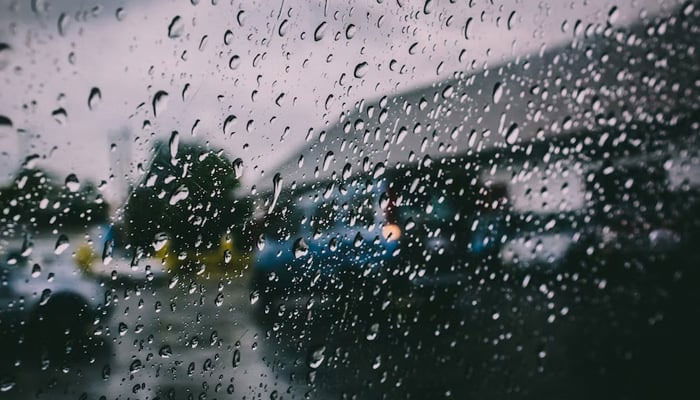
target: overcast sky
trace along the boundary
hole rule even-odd
[[[121,1],[0,1],[0,42],[8,46],[0,46],[0,115],[12,120],[12,126],[0,124],[0,180],[7,181],[27,155],[39,154],[41,164],[62,176],[72,172],[82,180],[109,181],[111,158],[131,154],[131,178],[136,177],[135,164],[148,162],[148,152],[156,138],[168,138],[174,129],[187,140],[196,121],[195,137],[244,160],[246,187],[274,174],[268,172],[302,146],[310,128],[316,133],[337,121],[340,114],[362,99],[371,100],[448,78],[456,71],[478,69],[571,40],[576,22],[630,24],[643,13],[653,14],[673,8],[678,3],[641,0],[510,1],[486,0],[435,0],[431,2],[403,0],[234,2],[221,0]],[[167,104],[154,117],[152,103],[156,92],[167,91]],[[108,199],[119,198],[119,178],[104,188]],[[93,87],[100,88],[101,100],[88,107],[88,97]],[[223,123],[230,114],[237,117],[224,133]],[[129,130],[131,139],[115,139],[118,132]],[[368,63],[357,78],[355,70],[359,63]],[[51,115],[62,107],[68,117]],[[183,100],[182,91],[187,84],[190,88]]]

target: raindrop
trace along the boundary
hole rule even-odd
[[[238,349],[234,350],[232,361],[232,366],[233,368],[237,368],[240,363],[241,356],[240,351],[241,350]]]
[[[223,304],[224,300],[224,294],[220,292],[216,297],[215,300],[215,304],[218,308],[219,307]]]
[[[176,163],[177,154],[179,143],[179,133],[176,131],[172,131],[171,136],[169,142],[169,148],[171,160],[171,162],[174,166]]]
[[[242,27],[245,21],[245,12],[244,10],[240,10],[237,14],[237,16],[236,18],[239,25],[240,26]]]
[[[469,40],[470,38],[470,27],[473,21],[473,17],[469,17],[466,22],[464,30],[464,35],[465,39]]]
[[[66,110],[63,108],[59,108],[55,110],[54,109],[51,114],[56,122],[62,125],[66,123],[68,115],[67,114]]]
[[[159,353],[159,355],[163,358],[170,358],[172,354],[172,350],[170,346],[168,345],[164,345],[160,348]]]
[[[362,245],[363,241],[363,238],[360,232],[357,232],[356,236],[355,234],[354,242],[353,240],[354,247],[358,248]]]
[[[101,92],[99,88],[95,87],[93,87],[90,91],[88,98],[88,106],[90,110],[94,110],[97,106],[101,100]]]
[[[376,339],[379,329],[379,324],[375,323],[370,326],[370,327],[367,333],[366,338],[367,340],[372,341]]]
[[[107,266],[112,260],[113,255],[113,251],[114,241],[111,239],[105,241],[102,254],[102,259],[103,265]]]
[[[515,144],[518,138],[519,134],[519,127],[517,123],[513,123],[508,129],[506,135],[506,142],[509,144]]]
[[[80,183],[76,175],[72,173],[65,178],[65,185],[69,191],[73,193],[77,192],[80,188]]]
[[[233,32],[230,30],[226,30],[225,34],[224,35],[224,43],[225,45],[229,45],[232,43],[233,39]]]
[[[130,365],[129,370],[130,374],[133,374],[139,371],[143,368],[143,366],[142,362],[138,359],[135,359]]]
[[[155,234],[154,239],[152,245],[155,251],[160,251],[166,245],[168,240],[168,234],[164,232],[160,232]]]
[[[168,101],[168,96],[169,96],[167,92],[161,90],[161,91],[156,92],[153,98],[152,102],[152,106],[154,117],[156,117],[164,112],[167,107]]]
[[[180,185],[171,196],[169,200],[169,204],[171,205],[175,205],[176,204],[180,201],[186,199],[189,195],[189,191],[187,187],[183,185]]]
[[[376,164],[374,169],[373,172],[373,178],[376,179],[382,176],[385,172],[385,165],[381,162],[380,162]]]
[[[260,295],[258,290],[255,290],[251,292],[249,298],[251,305],[256,304],[259,299],[259,297]]]
[[[304,256],[308,254],[309,249],[303,238],[297,238],[293,244],[293,251],[295,258],[299,258]]]
[[[230,58],[229,63],[229,68],[232,70],[236,70],[240,66],[241,60],[240,62],[241,59],[239,55],[234,55]]]
[[[61,36],[65,36],[68,27],[70,23],[70,16],[65,13],[61,13],[58,20],[58,31]]]
[[[334,154],[332,151],[328,151],[325,156],[324,158],[323,165],[323,171],[327,171],[328,170],[330,165],[334,158]]]
[[[367,62],[362,62],[358,64],[357,64],[354,70],[354,76],[359,79],[364,77],[368,71],[369,70],[369,66]]]
[[[346,29],[345,35],[346,33],[346,38],[349,40],[353,38],[357,30],[356,26],[353,24],[349,24]]]
[[[243,174],[243,170],[244,166],[243,161],[241,158],[237,158],[232,162],[233,172],[234,170],[234,175],[236,179],[240,179],[241,178]]]
[[[34,264],[32,268],[31,275],[34,278],[36,278],[40,276],[41,272],[41,266],[38,264]]]
[[[172,39],[175,38],[180,37],[184,31],[184,24],[180,16],[175,16],[170,23],[168,27],[168,37]]]
[[[507,28],[508,30],[512,30],[513,24],[515,20],[516,15],[516,11],[512,11],[509,16],[507,20]]]
[[[501,82],[497,82],[494,86],[492,97],[493,97],[493,103],[497,105],[500,101],[502,97],[504,89],[503,90],[503,85]]]
[[[273,211],[278,199],[281,192],[282,186],[282,179],[280,173],[276,173],[274,177],[273,178],[273,197],[272,201],[268,210],[268,213],[271,213]]]
[[[325,32],[325,31],[327,24],[324,20],[317,27],[314,32],[314,40],[318,42],[319,41],[323,39]]]
[[[230,250],[226,249],[224,252],[224,263],[227,264],[231,262],[232,258],[232,254]]]
[[[424,14],[428,15],[428,14],[432,13],[433,9],[432,7],[433,5],[433,0],[425,0],[424,6],[423,9]]]
[[[43,290],[40,297],[39,304],[40,305],[42,306],[47,304],[51,296],[52,292],[49,288]]]
[[[308,366],[312,369],[317,369],[323,362],[325,358],[324,351],[325,353],[325,346],[322,346],[311,350],[308,359]]]
[[[278,31],[279,36],[281,37],[285,36],[286,32],[287,32],[288,20],[286,19],[284,19],[280,24]]]
[[[10,128],[14,125],[13,124],[10,118],[6,117],[7,116],[0,115],[0,127],[4,127],[3,126]]]
[[[351,176],[352,170],[352,165],[349,163],[347,163],[344,167],[342,171],[342,176],[344,180],[346,180]]]
[[[124,336],[128,331],[128,327],[124,322],[120,322],[118,326],[118,332],[120,336]]]
[[[612,25],[612,24],[616,23],[619,17],[619,10],[617,6],[613,6],[609,11],[608,16],[608,23]]]
[[[231,135],[235,132],[232,129],[233,124],[237,121],[237,117],[235,115],[231,114],[225,120],[223,124],[223,131],[224,135]]]

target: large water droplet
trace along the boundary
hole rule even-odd
[[[64,234],[60,234],[58,238],[55,245],[54,252],[57,255],[59,255],[65,251],[69,246],[70,245],[68,237]]]
[[[105,241],[102,254],[102,259],[103,265],[107,266],[112,260],[113,253],[113,249],[114,241],[111,239]]]
[[[369,64],[366,62],[362,62],[358,64],[357,64],[354,70],[354,76],[359,79],[364,77],[365,76],[369,69]]]
[[[282,179],[280,173],[276,173],[274,177],[273,178],[273,198],[268,210],[268,213],[271,213],[273,211],[276,204],[278,200],[282,187]]]
[[[171,205],[175,205],[176,204],[180,201],[186,199],[189,195],[189,190],[186,186],[182,185],[181,184],[171,196],[169,200],[169,204]]]
[[[51,112],[52,116],[56,122],[62,125],[66,123],[68,115],[66,110],[63,108],[59,108]]]
[[[101,92],[99,88],[95,87],[93,87],[90,91],[88,98],[88,106],[90,110],[94,110],[100,102],[101,100]]]
[[[223,124],[223,133],[228,136],[232,135],[234,132],[232,128],[234,124],[237,120],[237,118],[235,115],[231,114],[225,120]]]
[[[156,117],[164,112],[167,107],[169,94],[163,90],[157,92],[153,97],[152,106],[154,117]]]
[[[232,162],[233,172],[234,170],[234,175],[236,179],[240,179],[242,177],[243,173],[244,166],[243,161],[241,158],[237,158]]]
[[[309,249],[303,238],[297,238],[293,244],[293,251],[295,258],[299,258],[304,256],[308,254]]]
[[[169,150],[170,152],[171,162],[174,166],[176,164],[178,147],[179,145],[179,134],[177,131],[173,131],[170,138],[169,143]]]
[[[502,97],[504,89],[503,90],[503,85],[501,82],[497,82],[494,86],[493,92],[492,96],[494,104],[498,104],[500,101]]]
[[[515,144],[518,138],[520,132],[519,127],[517,123],[513,123],[508,129],[506,135],[506,142],[509,144]]]
[[[65,185],[69,191],[73,193],[77,192],[80,188],[80,183],[76,175],[72,173],[65,178]]]
[[[314,32],[314,39],[315,41],[319,41],[323,39],[325,32],[325,31],[327,24],[324,20],[317,27]]]
[[[184,24],[182,18],[179,16],[175,16],[171,21],[168,27],[168,37],[172,39],[179,37],[183,34],[184,30]]]
[[[323,362],[325,358],[324,351],[325,353],[325,346],[321,346],[311,350],[308,359],[308,366],[312,369],[317,369]]]

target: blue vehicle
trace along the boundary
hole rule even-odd
[[[266,306],[275,306],[278,301],[308,301],[309,296],[337,291],[351,292],[361,287],[368,287],[367,282],[381,278],[391,271],[391,266],[399,252],[400,229],[391,218],[391,200],[387,194],[386,181],[357,178],[346,184],[331,182],[281,194],[274,207],[264,204],[265,215],[258,220],[261,227],[254,259],[254,281],[255,295],[265,299]]]

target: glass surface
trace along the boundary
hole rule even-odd
[[[0,0],[0,399],[487,399],[698,398],[695,378],[700,357],[700,48],[700,6],[696,1],[626,0],[521,1],[471,0],[232,1],[228,0]]]

